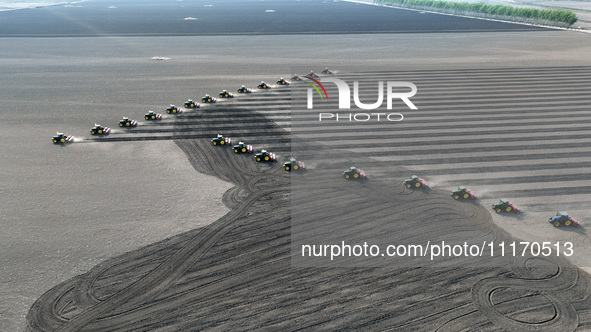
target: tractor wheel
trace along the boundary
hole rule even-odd
[[[150,118],[154,119],[157,117],[153,116]]]
[[[217,142],[213,141],[212,143],[213,145],[217,145]]]
[[[497,208],[496,211],[497,213],[501,213],[502,211],[502,209],[501,208]]]
[[[345,176],[346,179],[349,179],[350,177],[349,173],[348,175],[347,173]]]
[[[122,127],[123,127],[123,123],[119,123],[119,126]]]
[[[145,120],[149,120],[149,116],[145,116]]]
[[[294,170],[300,169],[299,168],[299,166],[297,165],[295,165],[293,166]]]
[[[177,113],[177,110],[173,110],[173,113]]]
[[[238,149],[234,149],[234,152],[237,153],[238,153]]]
[[[131,124],[132,123],[128,122],[127,121],[126,126],[130,126]]]
[[[65,139],[63,138],[61,138],[60,141],[61,143],[65,143]]]
[[[256,159],[257,162],[260,162],[261,160],[260,156],[259,158],[258,156]]]
[[[223,145],[225,144],[225,141],[222,140],[221,142],[220,140],[220,144]]]
[[[170,111],[168,110],[165,111],[167,112],[165,113],[170,114]]]
[[[508,206],[506,209],[506,212],[511,212],[512,211],[512,207]]]
[[[53,139],[53,143],[57,143],[57,140],[55,139]]]
[[[353,177],[357,179],[358,177],[359,179],[359,173],[354,173]]]
[[[566,220],[564,223],[565,226],[571,226],[572,222],[571,220]]]
[[[555,221],[554,224],[555,227],[559,227],[560,225],[560,221]]]
[[[409,183],[410,184],[406,184],[407,189],[408,188],[411,188],[411,184]]]
[[[243,153],[246,152],[246,148],[242,148],[242,150],[241,150]]]
[[[264,159],[265,161],[269,161],[270,157],[269,159],[269,156],[265,156]]]
[[[285,166],[285,170],[288,171],[290,170],[290,167],[289,166]]]
[[[460,198],[460,196],[458,195],[454,195],[454,199],[456,199],[456,200]]]
[[[97,133],[95,131],[91,131],[91,134],[94,135]]]
[[[191,104],[190,107],[193,108],[194,106],[194,104]]]
[[[419,183],[418,181],[415,185],[415,187],[419,188],[421,185],[420,181]]]
[[[98,134],[102,134],[104,132],[102,130],[98,130]]]
[[[467,199],[468,198],[471,196],[467,193],[466,192],[463,196],[463,198]]]

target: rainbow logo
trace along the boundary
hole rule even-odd
[[[327,92],[326,91],[322,84],[317,80],[313,78],[309,77],[306,76],[305,78],[309,79],[316,83],[322,90],[324,93],[325,98],[326,96],[326,100],[328,100]],[[319,88],[315,86],[312,83],[305,81],[304,82],[311,86],[317,91],[320,96],[321,99],[325,99],[324,98]]]

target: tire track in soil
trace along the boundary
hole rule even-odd
[[[509,262],[516,267],[471,269],[465,268],[290,268],[290,219],[289,176],[278,167],[254,163],[251,155],[235,155],[230,149],[210,146],[209,139],[219,132],[224,133],[224,123],[257,123],[257,132],[231,137],[278,147],[287,158],[289,141],[268,142],[286,135],[280,128],[236,100],[233,104],[215,107],[203,112],[188,112],[179,117],[172,137],[187,136],[177,142],[197,171],[216,176],[236,185],[224,194],[224,203],[232,209],[230,213],[207,227],[184,234],[105,262],[85,275],[74,278],[48,291],[33,306],[27,317],[29,331],[145,331],[167,326],[179,330],[209,329],[226,330],[370,329],[379,330],[462,331],[477,328],[492,330],[519,328],[525,330],[558,328],[565,331],[573,331],[579,323],[577,312],[588,318],[583,321],[590,324],[589,279],[577,270],[569,270],[562,261],[559,268],[528,266],[529,262]],[[461,225],[478,226],[484,231],[483,235],[508,240],[512,238],[492,224],[487,210],[472,204],[455,205],[444,211],[436,207],[447,205],[448,200],[438,199],[440,192],[423,193],[380,185],[386,178],[377,176],[358,192],[348,184],[319,181],[318,186],[328,196],[315,203],[335,203],[331,193],[349,193],[353,200],[365,195],[374,198],[388,196],[397,198],[392,206],[398,210],[409,204],[424,208],[423,218],[454,218]],[[539,324],[531,324],[509,318],[496,309],[502,305],[527,312],[539,321],[544,319],[542,311],[550,305],[559,313],[555,318]],[[515,308],[527,295],[518,292],[493,303],[490,295],[503,286],[544,294],[529,308]],[[356,209],[325,210],[320,217],[345,216]],[[99,278],[102,285],[117,285],[105,296],[95,296]],[[139,276],[131,283],[118,283],[118,279],[131,274]],[[386,205],[371,215],[391,214]],[[238,106],[241,112],[223,112]],[[268,96],[281,95],[272,89]],[[548,299],[546,303],[538,303],[540,298]]]
[[[107,315],[113,310],[131,303],[146,302],[186,272],[192,263],[205,253],[225,234],[235,227],[234,220],[255,201],[268,195],[279,192],[282,190],[272,189],[252,195],[236,208],[223,218],[215,222],[213,227],[207,226],[183,248],[175,253],[148,275],[105,300],[93,306],[70,320],[65,324],[59,327],[56,331],[80,331],[97,319]]]
[[[500,277],[496,277],[483,279],[476,283],[472,289],[472,293],[474,301],[479,311],[485,315],[495,325],[504,327],[505,329],[513,331],[540,331],[544,332],[561,331],[574,331],[578,326],[578,320],[577,313],[574,307],[566,297],[559,293],[565,286],[569,286],[573,283],[572,275],[563,276],[565,270],[561,268],[558,274],[548,279],[521,279]],[[493,293],[498,290],[507,288],[514,290],[528,290],[533,289],[541,293],[550,303],[555,311],[555,315],[546,321],[535,323],[526,322],[513,319],[499,312],[496,308],[492,300]],[[567,272],[573,269],[566,269]]]

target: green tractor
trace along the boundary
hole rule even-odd
[[[413,175],[408,179],[407,179],[402,183],[408,188],[428,188],[428,186],[425,181],[421,178],[415,175]]]
[[[211,141],[213,145],[230,146],[231,142],[231,139],[223,136],[222,134],[218,134],[216,138],[211,139]]]
[[[520,208],[511,202],[505,199],[500,199],[499,202],[492,205],[492,209],[497,213],[508,212],[520,213]]]
[[[189,100],[185,102],[184,105],[185,108],[199,108],[200,106],[200,104],[196,102],[195,102],[191,99],[187,99]]]
[[[281,77],[280,79],[275,82],[279,85],[290,85],[290,82]]]
[[[261,83],[257,85],[257,88],[260,89],[269,89],[271,88],[268,84],[263,81]]]
[[[182,112],[183,111],[174,105],[170,105],[166,110],[166,113],[169,114],[181,114]]]
[[[201,99],[202,103],[216,103],[217,101],[218,100],[214,97],[211,97],[211,96],[207,94]]]
[[[472,191],[465,187],[459,185],[458,189],[451,192],[452,197],[457,200],[460,199],[470,199],[474,200],[478,198],[477,197]]]
[[[127,117],[124,116],[122,120],[119,121],[119,126],[127,128],[136,127],[138,123],[136,120],[132,120]]]
[[[232,98],[235,96],[232,93],[227,91],[228,90],[224,90],[220,92],[219,95],[220,98]]]
[[[98,135],[105,136],[109,134],[111,130],[109,127],[105,127],[100,125],[101,124],[95,124],[95,126],[90,129],[91,136],[92,135]]]
[[[252,93],[252,90],[248,88],[243,85],[239,88],[237,90],[238,93]]]
[[[162,114],[158,113],[155,113],[154,111],[149,111],[149,112],[145,114],[144,119],[150,121],[157,121],[162,119]]]
[[[344,178],[348,180],[362,180],[367,178],[365,172],[353,166],[351,166],[348,170],[344,171],[343,174]]]
[[[73,142],[74,141],[74,137],[70,135],[71,136],[66,135],[63,133],[56,132],[56,136],[53,136],[52,140],[53,144],[68,144]]]
[[[252,153],[253,151],[253,147],[250,145],[248,145],[241,141],[236,145],[234,145],[233,149],[234,153]]]
[[[258,162],[274,162],[276,159],[276,157],[274,153],[271,153],[266,150],[262,150],[261,152],[256,154],[255,156],[255,160]]]
[[[290,172],[293,170],[292,169],[296,171],[305,171],[306,169],[305,163],[302,161],[298,161],[294,158],[290,158],[289,161],[285,162],[283,166],[286,171]]]

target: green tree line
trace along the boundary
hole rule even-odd
[[[554,22],[569,26],[573,24],[578,20],[575,13],[569,10],[557,9],[546,9],[524,8],[501,5],[494,5],[482,3],[454,2],[450,1],[430,0],[373,0],[374,3],[399,5],[403,7],[426,9],[431,9],[435,11],[439,11],[460,13],[475,13],[490,17],[499,17],[517,20],[525,20],[531,22]]]

